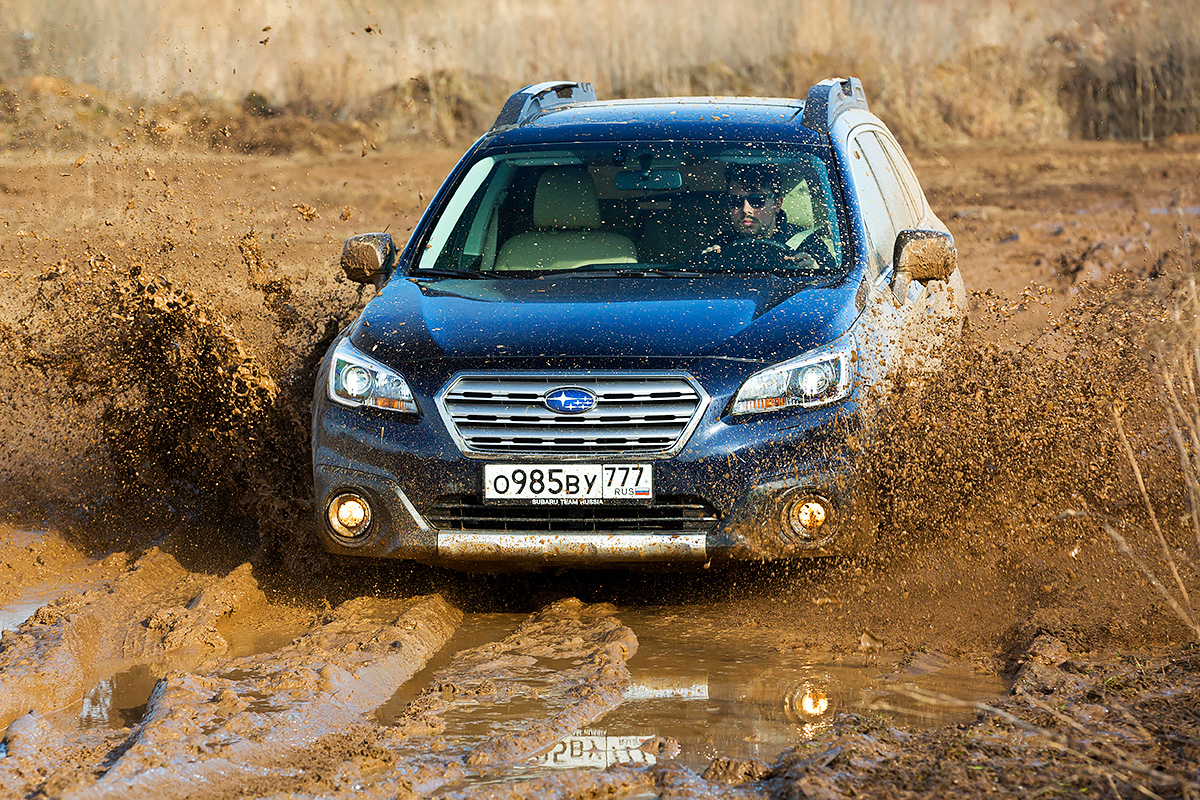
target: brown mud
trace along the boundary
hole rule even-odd
[[[1196,641],[1102,528],[1114,525],[1171,586],[1161,553],[1176,554],[1181,582],[1198,597],[1197,542],[1187,523],[1188,497],[1163,404],[1160,372],[1180,342],[1173,315],[1200,252],[1192,227],[1200,215],[1200,141],[959,148],[923,154],[915,163],[936,210],[954,232],[972,301],[970,334],[937,375],[902,381],[878,440],[863,442],[885,485],[883,534],[876,557],[860,562],[657,572],[602,570],[491,576],[328,558],[310,542],[308,415],[316,359],[371,293],[341,279],[334,260],[346,235],[387,228],[402,239],[458,153],[437,147],[296,151],[289,159],[142,146],[135,141],[0,155],[0,404],[0,504],[10,527],[0,529],[0,725],[5,727],[0,794],[17,797],[201,796],[273,796],[718,797],[981,796],[987,793],[1197,797]],[[1147,490],[1140,491],[1113,415],[1119,414]],[[1161,523],[1167,549],[1146,533]]]

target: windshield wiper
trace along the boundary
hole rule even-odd
[[[419,280],[429,278],[463,278],[472,279],[486,277],[494,277],[494,275],[489,274],[485,276],[484,273],[473,270],[456,270],[446,269],[430,268],[414,270],[414,273],[408,276],[410,279]]]
[[[765,267],[741,268],[726,267],[722,268],[707,268],[699,270],[695,274],[732,276],[767,275],[778,275],[792,277],[815,278],[823,278],[830,277],[831,273],[820,271],[807,270],[793,267],[773,266]]]
[[[681,270],[646,267],[629,267],[631,268],[597,269],[577,268],[545,271],[539,274],[537,278],[566,276],[573,277],[680,277],[691,278],[702,277],[703,273],[690,270]]]

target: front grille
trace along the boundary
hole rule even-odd
[[[477,455],[542,454],[555,455],[622,454],[661,456],[672,455],[682,447],[708,403],[708,397],[690,377],[677,374],[635,374],[562,373],[556,374],[477,374],[456,376],[438,397],[439,411],[463,453]],[[567,387],[585,388],[596,395],[596,405],[586,413],[568,414],[552,412],[543,402],[547,395]]]
[[[446,532],[471,531],[570,533],[705,533],[715,527],[720,517],[712,506],[697,498],[665,496],[648,505],[562,506],[486,505],[469,496],[447,495],[438,498],[433,505],[425,509],[424,516],[435,529]]]

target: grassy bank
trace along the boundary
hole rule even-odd
[[[1149,138],[1200,130],[1200,26],[1191,0],[1132,3],[1121,0],[1069,0],[1054,9],[1032,0],[924,0],[902,4],[879,0],[761,0],[752,7],[720,2],[601,0],[460,0],[365,3],[360,0],[214,0],[210,3],[16,0],[0,5],[0,82],[16,100],[0,101],[0,125],[17,126],[22,98],[87,94],[93,102],[92,116],[121,115],[130,105],[154,109],[156,117],[198,127],[177,109],[189,105],[218,116],[239,111],[260,119],[286,117],[369,128],[347,138],[468,138],[485,128],[505,96],[517,86],[555,76],[592,80],[603,97],[678,94],[747,94],[801,96],[814,81],[833,75],[861,75],[873,106],[910,144],[1000,139],[1038,142],[1064,138]],[[39,77],[56,82],[48,92],[29,85]],[[79,112],[71,112],[70,126],[87,128]]]

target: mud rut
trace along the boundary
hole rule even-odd
[[[61,595],[4,636],[0,659],[0,724],[7,725],[2,780],[16,795],[36,791],[61,797],[225,797],[237,795],[399,796],[473,787],[574,768],[630,764],[637,770],[615,773],[624,783],[650,790],[658,779],[650,768],[681,755],[680,740],[644,729],[670,720],[634,710],[634,735],[611,735],[593,724],[626,703],[699,700],[708,740],[736,752],[738,735],[782,750],[796,734],[811,739],[832,702],[849,708],[862,702],[848,695],[866,672],[881,692],[891,683],[946,672],[952,659],[938,655],[897,666],[861,655],[842,660],[842,682],[813,668],[794,670],[790,681],[771,674],[784,663],[742,669],[725,682],[695,663],[711,619],[664,620],[661,615],[634,612],[666,666],[655,665],[636,683],[627,664],[638,651],[639,639],[610,604],[561,599],[526,617],[512,614],[473,615],[473,644],[459,636],[464,614],[437,594],[395,599],[359,596],[321,613],[269,602],[246,563],[222,576],[188,572],[170,555],[155,547],[130,564],[122,554],[104,561],[90,588]],[[131,728],[117,715],[105,728],[70,724],[69,719],[96,713],[81,704],[94,686],[137,664],[159,676]],[[305,631],[280,648],[234,656],[229,641],[257,626],[260,647],[264,619],[275,629],[305,625]],[[742,636],[730,659],[762,657],[764,641]],[[960,673],[958,690],[999,692],[1000,683]],[[729,724],[716,713],[723,706],[758,706],[760,712]],[[687,762],[703,769],[710,755],[685,735]],[[693,638],[674,652],[662,634]],[[601,785],[614,777],[571,778]],[[611,717],[607,729],[622,730],[622,720]]]
[[[0,165],[0,203],[8,215],[0,256],[15,289],[1,303],[5,507],[17,527],[0,529],[0,796],[27,797],[877,797],[1063,794],[1200,797],[1200,664],[1184,630],[1093,526],[1059,518],[1066,507],[1138,521],[1141,501],[1108,421],[1115,403],[1124,410],[1163,520],[1186,513],[1177,469],[1161,443],[1161,408],[1146,354],[1196,250],[1188,188],[1200,184],[1200,144],[1179,139],[1151,150],[1125,145],[945,152],[917,164],[938,213],[954,228],[973,300],[974,333],[934,388],[901,387],[887,441],[872,453],[893,477],[887,540],[874,561],[790,568],[467,576],[390,564],[335,564],[307,546],[306,417],[312,358],[363,301],[331,264],[343,236],[388,225],[403,232],[455,153],[413,150],[362,158],[215,159],[126,154],[14,157]],[[1182,553],[1187,531],[1170,531]]]

